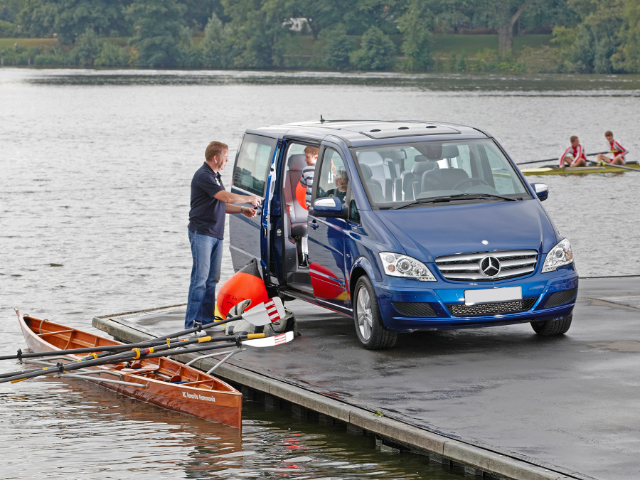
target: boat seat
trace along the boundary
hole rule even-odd
[[[428,171],[423,174],[421,186],[421,191],[424,192],[438,190],[452,190],[455,185],[470,178],[465,170],[456,168],[447,168],[445,169],[441,169]]]

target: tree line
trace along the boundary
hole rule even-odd
[[[495,66],[512,69],[523,62],[539,62],[551,71],[570,71],[592,73],[640,72],[640,0],[266,0],[6,0],[0,1],[0,37],[23,36],[43,37],[56,36],[60,45],[29,52],[7,49],[0,53],[11,64],[28,54],[40,65],[129,66],[172,68],[294,68],[301,65],[303,38],[322,47],[314,52],[316,60],[306,63],[307,67],[333,69],[430,71],[438,68],[439,59],[433,55],[433,33],[463,33],[483,29],[498,35],[498,52],[450,59],[451,69],[480,69],[491,60]],[[552,47],[527,50],[519,59],[513,56],[514,35],[528,33],[553,32]],[[114,36],[125,40],[113,41]]]

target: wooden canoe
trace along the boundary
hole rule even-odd
[[[554,166],[546,166],[537,168],[521,169],[521,171],[525,176],[544,175],[567,175],[605,173],[624,173],[626,169],[617,168],[610,166],[597,166],[575,167],[568,167],[562,168]],[[622,166],[636,170],[640,170],[640,166],[636,163],[629,163]]]
[[[106,372],[92,375],[95,383],[130,397],[174,411],[191,415],[210,421],[224,424],[241,429],[242,413],[242,394],[231,386],[221,380],[196,369],[167,358],[144,359],[126,369],[124,363],[93,367],[93,369]],[[122,345],[119,342],[77,329],[19,314],[19,321],[26,343],[31,350],[36,353],[59,350],[114,345]],[[114,374],[118,374],[124,383],[141,385],[140,387],[114,383],[100,382],[100,378],[111,380],[118,378]],[[87,354],[65,356],[71,360],[76,361]],[[61,360],[52,360],[53,364]],[[178,381],[188,383],[174,383]]]

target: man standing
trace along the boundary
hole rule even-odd
[[[195,173],[191,183],[191,196],[188,231],[193,261],[185,322],[185,328],[192,328],[195,322],[206,324],[214,321],[216,287],[220,277],[225,219],[225,213],[234,214],[242,214],[249,218],[257,215],[254,208],[236,205],[232,203],[248,203],[255,207],[259,206],[262,200],[258,197],[234,194],[226,191],[222,183],[220,172],[225,168],[228,160],[228,145],[214,141],[207,146],[205,153],[205,162]]]
[[[565,151],[559,159],[560,167],[566,167],[564,166],[575,167],[579,167],[586,166],[586,157],[582,145],[580,145],[579,138],[576,136],[571,136],[570,138],[571,146],[565,150]]]

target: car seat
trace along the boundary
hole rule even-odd
[[[288,237],[291,242],[296,244],[298,262],[302,263],[303,254],[308,253],[307,244],[307,221],[308,213],[307,209],[300,205],[296,197],[296,189],[301,177],[303,168],[307,167],[304,154],[291,155],[288,161],[288,168],[284,182],[284,192],[287,215],[289,219],[289,231]]]
[[[360,167],[362,174],[364,182],[370,195],[370,200],[375,203],[386,203],[386,199],[382,188],[379,182],[372,179],[373,174],[370,167],[366,164],[360,163]]]
[[[404,200],[413,200],[414,198],[413,183],[417,181],[420,185],[424,173],[431,170],[438,169],[438,165],[434,159],[430,159],[422,155],[417,155],[414,160],[415,162],[411,170],[412,171],[406,171],[402,173],[402,190],[404,194]]]
[[[421,191],[424,192],[438,190],[452,190],[455,185],[470,178],[465,170],[457,168],[448,168],[446,169],[441,169],[428,171],[423,174],[421,185],[422,186]]]

